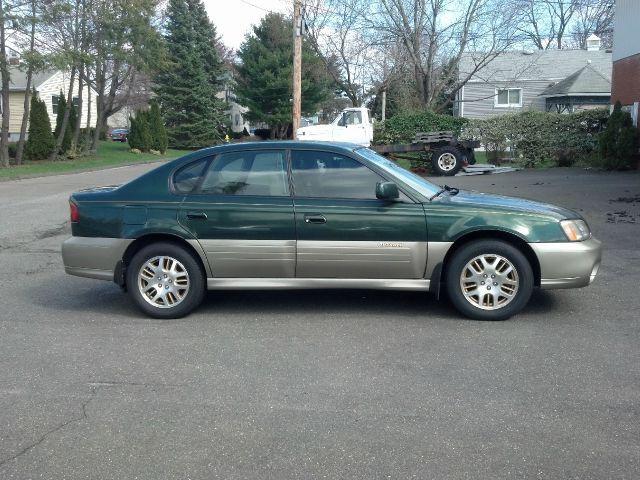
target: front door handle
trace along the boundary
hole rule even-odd
[[[305,223],[310,224],[324,224],[326,223],[326,219],[323,215],[317,214],[313,214],[315,215],[305,215],[304,218]]]
[[[202,212],[188,212],[186,215],[188,219],[197,220],[205,220],[208,218],[207,217],[206,213]]]

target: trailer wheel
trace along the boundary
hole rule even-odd
[[[432,167],[435,174],[446,176],[454,176],[463,166],[464,155],[458,148],[450,146],[444,146],[434,151],[432,155]]]

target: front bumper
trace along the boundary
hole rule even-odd
[[[533,243],[529,244],[534,251],[540,264],[541,276],[540,288],[545,289],[577,288],[586,286],[593,282],[600,266],[602,253],[602,246],[600,241],[593,238],[585,241],[579,242],[553,243]]]
[[[107,238],[97,237],[78,237],[74,236],[63,242],[62,249],[63,261],[66,273],[76,276],[114,281],[114,270],[119,260],[121,260],[128,246],[132,243],[134,239]]]

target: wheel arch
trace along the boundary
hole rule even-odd
[[[122,260],[122,271],[119,275],[122,287],[126,287],[125,283],[126,275],[125,273],[127,265],[129,265],[134,255],[143,248],[152,244],[162,242],[175,244],[184,248],[192,254],[194,258],[199,264],[206,277],[210,277],[211,274],[206,256],[200,245],[196,240],[188,241],[178,235],[151,233],[142,236],[138,238],[128,246],[123,255]]]
[[[518,236],[512,233],[496,230],[480,230],[467,233],[456,240],[447,252],[443,260],[441,269],[440,278],[441,283],[446,282],[447,268],[451,259],[461,247],[474,241],[483,240],[501,240],[515,247],[525,256],[530,265],[534,275],[534,286],[540,286],[541,270],[539,261],[535,253],[528,243]]]

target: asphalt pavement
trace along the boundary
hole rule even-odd
[[[533,170],[497,175],[432,179],[437,183],[552,202],[581,211],[604,246],[603,266],[593,286],[579,290],[536,291],[525,311],[505,323],[463,320],[449,304],[420,293],[355,291],[209,292],[202,307],[184,320],[161,321],[144,318],[115,284],[65,275],[59,249],[69,232],[67,197],[76,189],[126,181],[153,166],[140,166],[0,183],[0,387],[0,479],[410,479],[640,479],[640,172],[613,173],[576,169]]]

